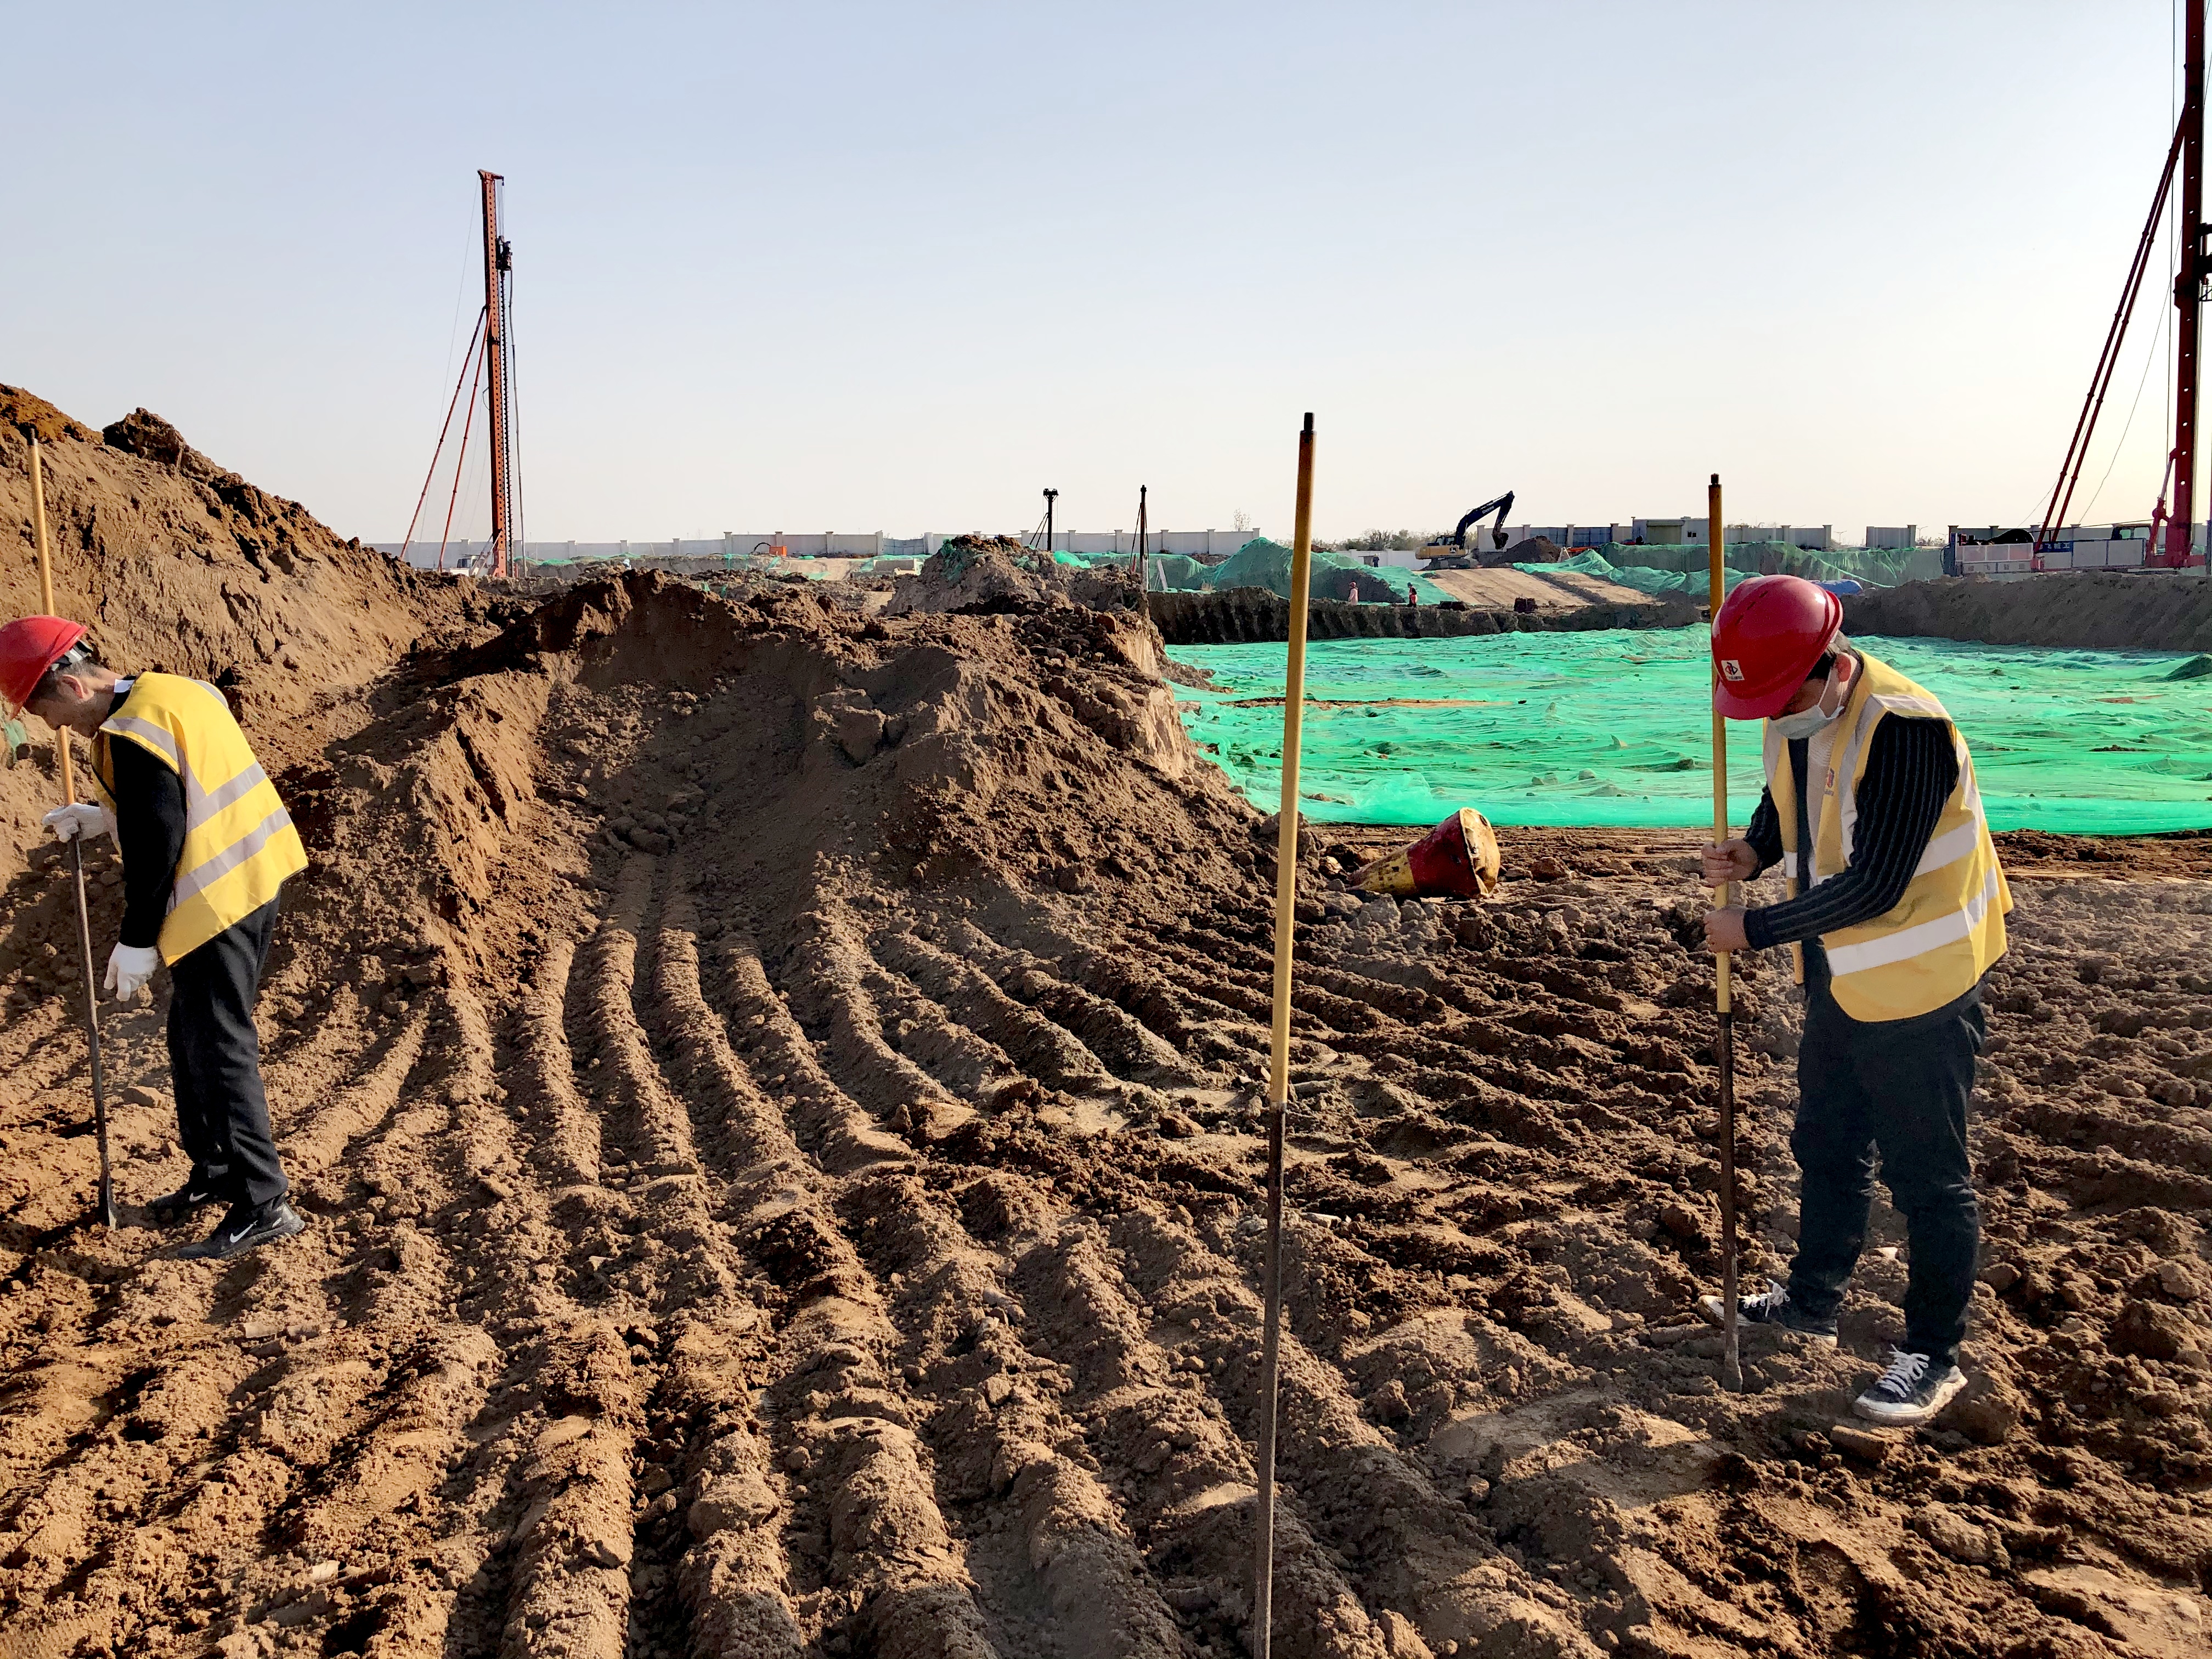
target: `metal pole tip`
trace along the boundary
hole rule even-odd
[[[1314,416],[1312,412],[1309,411],[1304,414],[1303,430],[1305,434],[1311,434],[1314,430]]]

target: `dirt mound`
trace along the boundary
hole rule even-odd
[[[1026,547],[1012,538],[965,535],[949,538],[923,564],[918,574],[896,579],[884,614],[893,616],[932,612],[966,615],[1012,614],[1068,605],[1133,611],[1142,604],[1133,570],[1121,568],[1091,569],[1058,563],[1051,556]]]
[[[193,477],[209,478],[224,476],[222,470],[187,444],[180,432],[171,423],[142,407],[102,429],[101,438],[108,446],[149,460],[169,465]]]
[[[423,578],[354,541],[340,540],[297,503],[278,499],[198,456],[167,423],[142,410],[108,428],[106,440],[27,393],[0,387],[0,519],[9,526],[9,556],[0,562],[0,621],[39,610],[27,426],[40,431],[58,608],[88,624],[100,651],[117,667],[183,672],[222,683],[236,693],[248,732],[271,771],[320,750],[337,708],[417,642],[478,626],[489,612],[467,586]],[[36,728],[38,766],[0,772],[0,880],[19,869],[23,851],[43,838],[36,818],[53,798],[50,734]]]
[[[1920,581],[1844,598],[1845,628],[1850,632],[1874,635],[1940,637],[1993,643],[2186,651],[2212,650],[2212,585],[2201,571],[2055,573],[2003,581],[1961,578]]]
[[[15,1651],[253,1655],[1226,1655],[1245,1650],[1259,1327],[1259,1086],[1267,1048],[1269,890],[1257,818],[1184,744],[1142,621],[1085,608],[874,620],[785,589],[739,605],[645,574],[578,587],[482,646],[417,656],[301,791],[317,864],[292,903],[265,998],[272,1101],[308,1232],[224,1270],[179,1262],[136,1208],[112,1237],[81,1227],[92,1165],[81,1063],[39,948],[58,935],[58,896],[24,882],[9,892],[1,1333],[15,1373],[0,1437],[6,1637]],[[2203,884],[2023,883],[2020,947],[1999,978],[1981,1158],[1991,1242],[1971,1357],[1987,1381],[1931,1433],[1881,1437],[1841,1426],[1903,1285],[1886,1208],[1835,1354],[1750,1340],[1744,1396],[1719,1392],[1717,1340],[1680,1313],[1717,1267],[1709,997],[1680,837],[1644,843],[1507,836],[1510,882],[1492,905],[1361,903],[1309,863],[1294,1047],[1276,1643],[1292,1659],[1697,1654],[2198,1652],[2207,1617],[2212,1053],[2197,1023],[2212,895]],[[1749,961],[1741,989],[1753,1279],[1782,1260],[1795,1214],[1783,1149],[1793,1024],[1772,962]],[[117,1115],[120,1192],[132,1206],[179,1176],[165,1102],[143,1092]],[[143,1088],[160,1077],[158,1009],[110,1015],[115,1075]]]
[[[94,441],[97,435],[52,404],[25,389],[0,384],[0,423],[24,436],[36,436],[41,443],[52,444],[66,439],[82,442]]]

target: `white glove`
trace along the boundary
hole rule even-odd
[[[132,947],[118,944],[114,948],[107,963],[104,988],[118,1000],[129,1001],[149,982],[161,960],[156,947]]]
[[[82,836],[87,839],[115,834],[116,823],[112,813],[105,806],[82,803],[71,803],[52,810],[44,815],[42,821],[61,841],[65,842]]]

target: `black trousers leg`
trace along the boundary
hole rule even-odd
[[[1967,1112],[1979,1054],[1985,1040],[1985,1017],[1978,996],[1966,1006],[1914,1023],[1895,1038],[1863,1043],[1856,1070],[1874,1104],[1873,1129],[1881,1155],[1882,1177],[1907,1224],[1911,1254],[1908,1285],[1903,1305],[1907,1351],[1929,1353],[1938,1367],[1953,1363],[1965,1332],[1978,1250],[1978,1211],[1967,1148]]]
[[[283,1194],[289,1188],[273,1142],[259,1064],[258,1039],[252,1012],[279,907],[274,900],[173,963],[169,1042],[181,1137],[196,1161],[204,1158],[193,1142],[211,1146],[216,1155],[204,1160],[210,1168],[228,1167],[230,1199],[261,1206]]]
[[[210,1177],[218,1190],[227,1190],[228,1157],[218,1122],[210,1117],[193,1068],[187,1063],[174,1013],[174,996],[167,1036],[172,1069],[173,1092],[177,1109],[180,1145],[192,1162],[197,1174]]]
[[[1788,1285],[1793,1301],[1815,1318],[1832,1317],[1863,1247],[1870,1212],[1875,1169],[1875,1138],[1869,1101],[1856,1073],[1853,1030],[1870,1030],[1849,1020],[1822,990],[1815,989],[1809,998],[1798,1060],[1800,1101],[1791,1142],[1802,1177],[1799,1234]]]

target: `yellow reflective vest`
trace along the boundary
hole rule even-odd
[[[172,963],[276,898],[283,881],[307,867],[306,854],[295,828],[217,687],[163,672],[138,675],[120,707],[103,723],[94,745],[94,767],[102,792],[112,805],[113,775],[110,745],[118,738],[139,744],[179,774],[184,784],[186,817],[184,848],[175,872],[170,906],[155,943],[165,962]]]
[[[1985,821],[1969,751],[1954,723],[1951,726],[1959,775],[1918,866],[1899,902],[1881,917],[1822,936],[1838,1005],[1852,1018],[1868,1022],[1893,1021],[1932,1012],[1969,991],[2007,948],[2004,917],[2013,904]],[[1833,878],[1850,866],[1857,819],[1856,798],[1876,727],[1890,714],[1950,720],[1939,700],[1903,674],[1872,656],[1856,653],[1861,668],[1841,715],[1808,742],[1807,821],[1813,826],[1811,884]],[[1769,722],[1765,732],[1765,769],[1784,848],[1783,866],[1790,896],[1803,891],[1790,748]],[[1804,982],[1802,951],[1793,946],[1798,982]]]

